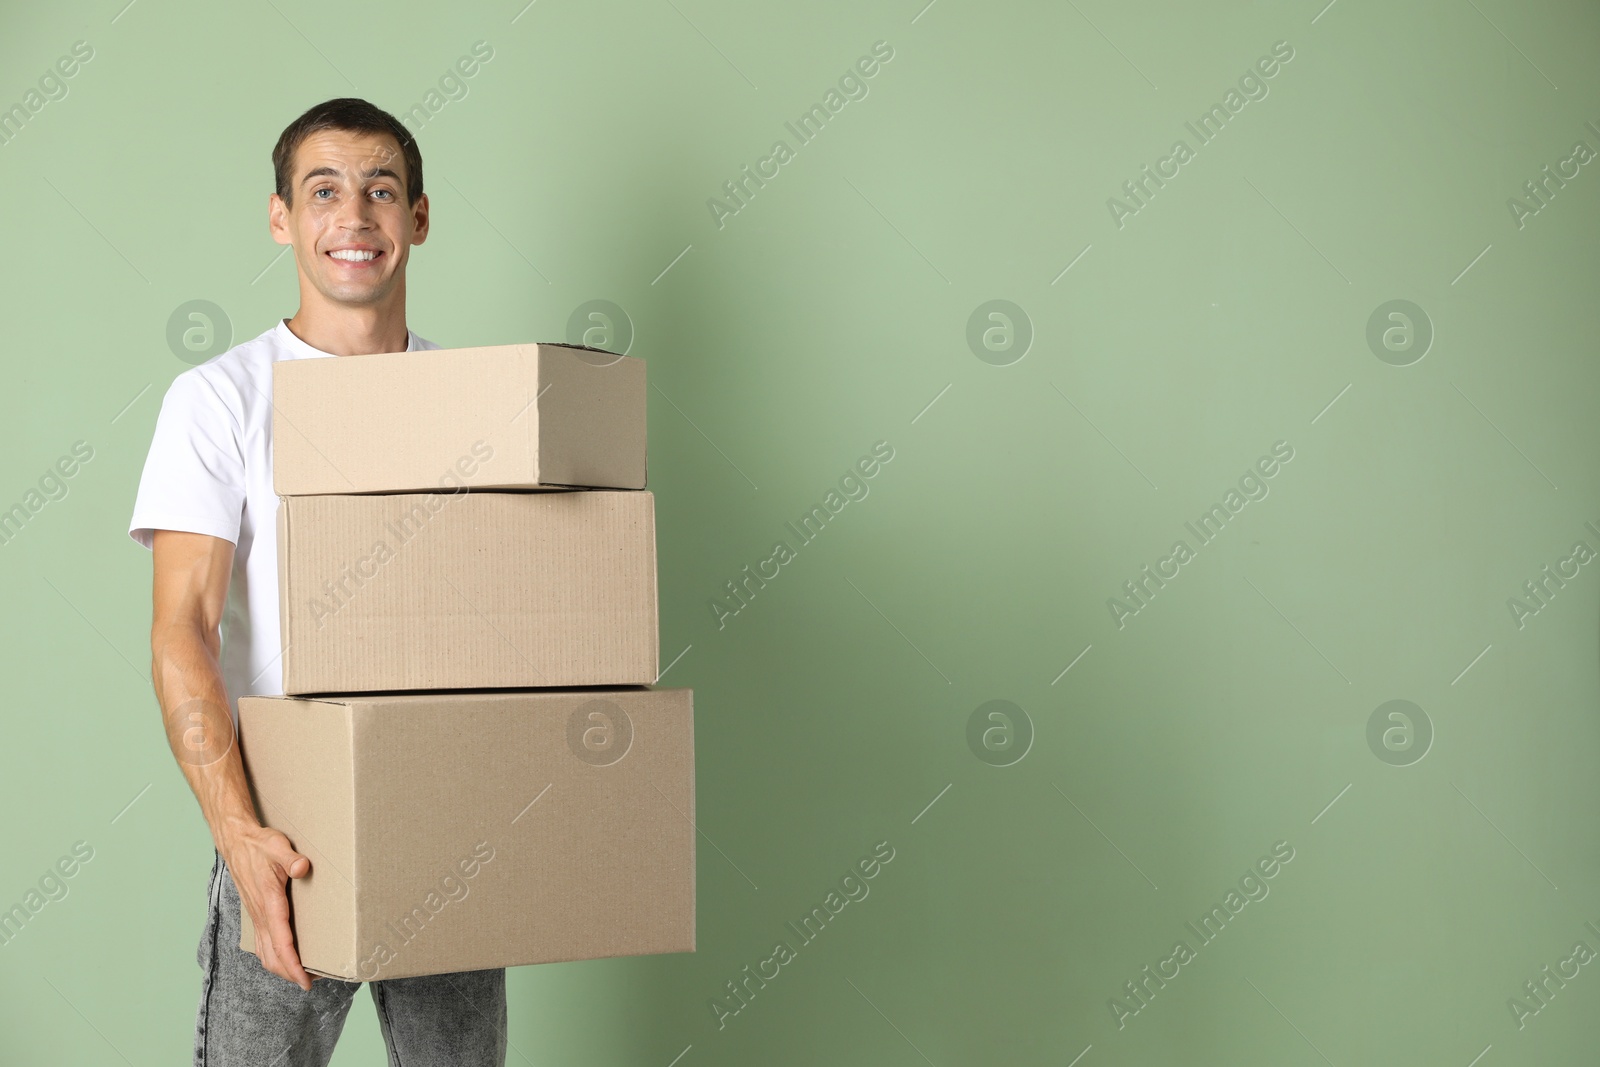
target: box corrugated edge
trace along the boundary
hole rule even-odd
[[[639,490],[639,492],[650,493],[649,504],[645,509],[649,527],[648,536],[650,567],[652,628],[658,636],[652,648],[652,685],[658,682],[661,672],[660,625],[659,566],[659,557],[655,519],[654,495],[648,490]]]
[[[290,570],[288,565],[289,523],[289,502],[291,498],[279,497],[276,519],[278,585],[280,634],[279,641],[281,647],[280,672],[282,687],[286,693],[297,687],[291,686],[294,660],[292,654],[293,635],[290,628],[291,606],[290,587]]]
[[[516,346],[522,356],[524,415],[531,409],[531,422],[523,422],[522,429],[525,469],[531,470],[535,482],[543,484],[542,458],[537,448],[540,431],[540,415],[536,401],[539,395],[541,374],[541,362],[538,344]],[[532,349],[530,365],[528,349]],[[532,395],[528,395],[531,387]]]

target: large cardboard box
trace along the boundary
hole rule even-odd
[[[692,689],[611,689],[347,696],[314,699],[246,696],[239,700],[241,750],[258,814],[313,862],[310,877],[289,882],[292,922],[303,967],[318,975],[360,981],[549,962],[695,950],[695,857]],[[248,909],[242,909],[241,949],[256,951]]]
[[[441,487],[506,488],[565,486],[642,489],[646,484],[646,388],[644,360],[577,346],[526,344],[279,361],[273,365],[274,487],[279,495],[430,491]]]
[[[653,497],[649,491],[462,492],[454,493],[281,497],[277,526],[283,690],[290,695],[404,690],[653,684],[660,672]]]

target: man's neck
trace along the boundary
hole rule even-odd
[[[318,350],[336,355],[359,355],[406,351],[409,337],[402,306],[398,314],[379,308],[339,308],[336,313],[321,313],[303,304],[294,316],[285,324],[300,339]]]

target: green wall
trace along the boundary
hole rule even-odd
[[[1600,456],[1595,371],[1598,15],[1591,5],[1288,3],[747,5],[723,2],[219,5],[9,5],[0,19],[0,106],[18,102],[78,40],[94,54],[0,151],[0,275],[5,331],[0,507],[16,503],[79,440],[94,457],[0,552],[6,629],[0,905],[8,907],[79,840],[94,857],[0,954],[0,1062],[179,1064],[192,1041],[210,840],[165,742],[147,676],[150,558],[124,532],[163,389],[199,355],[168,343],[169,318],[190,300],[215,303],[239,342],[296,309],[293,263],[266,234],[270,149],[282,127],[312,102],[351,94],[404,113],[480,40],[494,56],[419,127],[434,233],[412,257],[410,325],[445,347],[567,338],[573,312],[594,299],[622,308],[650,377],[650,487],[657,494],[663,662],[686,650],[661,681],[697,691],[698,952],[511,971],[511,1064],[1494,1064],[1583,1062],[1600,1034],[1600,850],[1596,846]],[[710,1004],[881,840],[895,851],[869,889],[720,1027]],[[735,615],[712,603],[880,440],[894,458]],[[892,54],[808,144],[786,129],[878,43]],[[364,992],[334,1062],[378,1063],[382,1044]],[[782,138],[791,158],[740,206],[721,191]],[[1244,879],[1251,893],[1210,944],[1188,929]],[[1182,141],[1189,155],[1147,198],[1123,193]],[[1142,1005],[1123,989],[1148,967],[1178,971]],[[1185,525],[1230,502],[1236,512],[1207,544]],[[1216,103],[1228,122],[1206,143],[1189,130]]]

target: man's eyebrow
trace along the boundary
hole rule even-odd
[[[326,176],[338,177],[341,172],[331,166],[322,166],[310,170],[302,179],[301,185],[317,177]],[[387,177],[399,182],[401,177],[391,169],[379,167],[366,171],[366,178]]]

